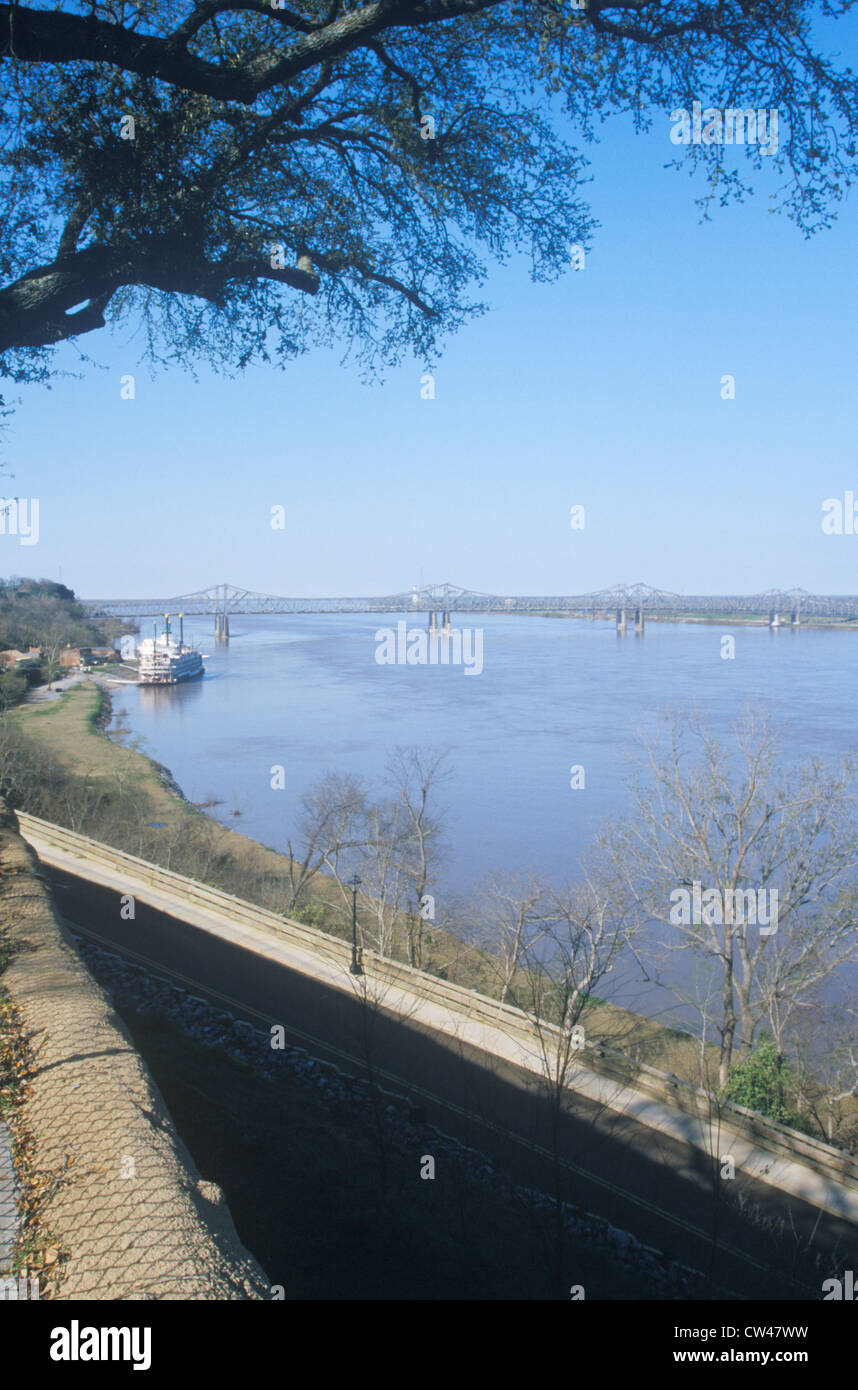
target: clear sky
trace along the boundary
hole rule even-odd
[[[822,502],[857,488],[858,315],[856,311],[856,199],[844,203],[834,229],[807,241],[787,219],[769,214],[767,191],[701,225],[694,202],[704,185],[664,166],[675,154],[667,111],[647,136],[636,137],[621,118],[609,122],[592,154],[591,204],[600,223],[586,267],[549,286],[532,284],[521,261],[493,271],[483,292],[492,311],[449,340],[436,370],[436,399],[420,399],[421,362],[388,373],[384,385],[368,385],[334,353],[314,352],[286,370],[259,369],[231,380],[201,369],[199,383],[178,369],[149,378],[131,331],[90,335],[81,346],[102,365],[82,365],[82,377],[24,389],[4,450],[15,480],[0,480],[2,491],[40,499],[40,537],[33,547],[0,535],[0,572],[60,577],[83,597],[165,597],[222,582],[290,596],[388,593],[444,580],[489,593],[575,594],[626,581],[682,592],[739,593],[799,585],[813,592],[858,592],[858,535],[823,535]],[[136,373],[136,399],[120,399],[120,376]],[[285,530],[270,529],[270,508],[285,506]],[[569,528],[574,503],[586,508],[585,529]],[[735,376],[735,400],[721,399],[721,377]],[[67,345],[58,361],[72,369],[78,354]]]

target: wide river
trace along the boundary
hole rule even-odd
[[[386,765],[397,746],[449,751],[450,774],[441,791],[449,847],[438,888],[462,895],[493,869],[535,869],[560,881],[573,875],[575,858],[599,825],[628,808],[626,783],[638,750],[638,739],[667,707],[701,709],[717,734],[725,736],[745,705],[766,706],[788,726],[788,756],[835,756],[858,747],[854,714],[858,675],[858,635],[849,632],[649,623],[644,637],[618,638],[613,623],[532,617],[453,615],[456,626],[482,628],[482,672],[468,675],[463,666],[379,664],[376,634],[406,615],[233,616],[230,645],[215,646],[212,618],[187,619],[186,634],[207,654],[205,678],[192,684],[155,690],[130,686],[113,697],[146,753],[168,766],[190,801],[219,800],[211,815],[278,850],[295,836],[302,794],[328,770],[360,774],[381,793]],[[285,767],[286,790],[271,790],[271,768]],[[584,767],[585,788],[570,787],[572,765]],[[722,637],[735,637],[735,658],[722,658]],[[408,628],[425,627],[426,616],[410,615]],[[151,633],[151,620],[143,619],[140,634]]]

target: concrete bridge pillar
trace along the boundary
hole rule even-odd
[[[780,620],[780,614],[775,611],[771,611],[769,617],[769,625],[771,629],[777,629],[781,625]]]
[[[442,617],[442,632],[449,635],[451,628],[450,611],[444,611]]]
[[[793,609],[791,616],[791,623],[794,628],[798,628],[800,625],[800,611],[797,609]]]
[[[429,615],[428,628],[430,634],[437,633],[437,613],[434,611],[430,611]]]
[[[641,607],[635,608],[634,621],[634,629],[636,634],[643,635],[644,631],[644,611]]]
[[[616,609],[616,625],[617,633],[625,636],[627,625],[627,615],[625,607]]]

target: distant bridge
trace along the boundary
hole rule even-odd
[[[85,601],[88,609],[122,617],[157,617],[166,613],[192,615],[336,613],[562,613],[572,615],[615,617],[624,628],[627,617],[641,627],[646,614],[662,617],[690,614],[761,617],[776,626],[785,623],[796,625],[808,618],[858,619],[858,596],[818,596],[800,589],[768,591],[749,595],[687,595],[658,590],[642,584],[622,585],[585,594],[536,596],[486,594],[449,584],[420,586],[395,594],[370,597],[287,597],[250,591],[225,583],[191,593],[163,598],[134,598]]]

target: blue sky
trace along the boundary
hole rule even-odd
[[[436,370],[436,399],[420,399],[420,362],[389,372],[384,385],[368,385],[334,353],[316,352],[282,372],[260,368],[232,380],[201,370],[199,383],[177,369],[150,379],[129,330],[91,335],[82,345],[103,367],[83,366],[81,379],[25,389],[4,450],[15,478],[4,491],[40,499],[40,543],[24,549],[12,536],[0,536],[0,571],[61,577],[84,597],[168,596],[226,580],[250,589],[292,595],[390,593],[424,580],[501,593],[577,593],[628,580],[682,592],[747,592],[794,584],[816,592],[858,592],[858,535],[826,536],[821,529],[823,500],[858,488],[856,448],[856,203],[847,200],[833,229],[807,241],[786,218],[770,215],[766,191],[701,225],[694,201],[703,184],[664,166],[675,154],[667,111],[647,136],[636,137],[623,119],[610,121],[592,155],[591,205],[600,223],[586,267],[549,286],[531,284],[521,261],[493,271],[483,293],[492,311],[449,340]],[[136,399],[121,400],[119,378],[136,373]],[[570,530],[571,505],[586,507],[585,530]],[[270,529],[270,507],[285,506],[285,530]],[[735,376],[736,399],[721,399],[721,377]],[[58,361],[71,369],[77,354],[67,346]]]

